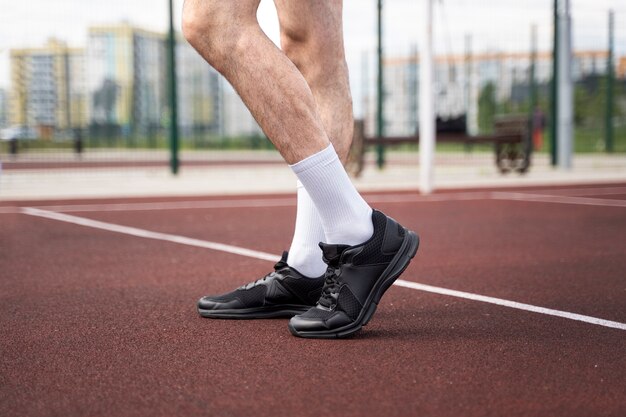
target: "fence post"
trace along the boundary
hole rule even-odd
[[[433,0],[422,0],[424,3],[424,13],[423,18],[424,30],[422,38],[422,45],[420,55],[420,94],[419,113],[420,111],[419,142],[420,178],[420,191],[425,194],[429,194],[433,189],[433,165],[435,141],[435,121],[433,77]]]
[[[570,0],[562,0],[558,12],[559,25],[556,27],[559,34],[558,61],[558,100],[557,113],[558,133],[557,141],[558,145],[557,160],[559,168],[564,169],[570,169],[572,164],[573,136],[573,85],[571,64],[572,64],[571,22],[570,5]]]
[[[553,42],[552,65],[551,99],[550,120],[550,149],[551,165],[556,167],[557,159],[557,145],[558,123],[557,117],[558,101],[558,76],[558,57],[559,39],[558,0],[554,0],[553,5]]]
[[[606,101],[605,124],[605,147],[607,152],[612,153],[614,149],[613,115],[614,101],[613,91],[614,85],[614,65],[613,61],[614,47],[614,14],[613,10],[609,10],[609,22],[608,45],[608,51],[606,75]]]
[[[525,150],[529,158],[533,151],[536,144],[534,140],[535,130],[540,126],[537,126],[537,115],[539,114],[538,101],[538,95],[536,79],[537,44],[537,25],[533,24],[531,27],[531,52],[530,57],[531,61],[530,65],[529,84],[529,96],[530,100],[528,120],[528,125],[527,136],[528,142]]]
[[[377,137],[381,139],[384,135],[384,83],[383,60],[382,31],[382,0],[378,0],[377,27],[377,64],[378,68],[377,87]],[[383,168],[385,163],[384,146],[380,141],[377,146],[377,164],[378,168]]]
[[[173,0],[168,0],[169,4],[169,23],[168,46],[168,65],[170,117],[170,167],[172,174],[177,174],[179,170],[179,161],[178,152],[179,148],[178,125],[177,102],[176,67],[176,58],[175,54],[176,46],[176,35],[174,30],[173,17]]]

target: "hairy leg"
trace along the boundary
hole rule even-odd
[[[345,163],[352,140],[353,126],[352,100],[350,90],[347,64],[345,58],[342,22],[342,0],[317,1],[313,0],[274,0],[278,11],[281,34],[281,46],[286,55],[296,66],[307,82],[313,94],[326,132],[341,160]]]
[[[326,132],[342,162],[346,160],[352,137],[353,119],[347,67],[344,54],[342,26],[342,0],[324,1],[304,0],[300,1],[274,0],[277,8],[281,31],[281,46],[283,51],[302,73],[313,93]],[[326,241],[321,220],[308,192],[300,185],[298,189],[298,202],[296,222],[293,239],[289,252],[288,263],[312,276],[318,275],[324,272],[326,267],[322,260],[322,254],[318,245],[319,241]]]
[[[183,32],[193,47],[219,72],[227,78],[241,97],[261,127],[288,163],[308,193],[317,210],[327,242],[353,245],[365,241],[372,235],[373,227],[371,217],[372,211],[351,182],[326,132],[317,104],[307,81],[293,62],[269,40],[259,27],[256,17],[259,0],[186,0],[183,15]],[[329,65],[345,65],[341,35],[335,30],[336,39],[325,35],[318,37],[323,47],[339,42],[341,46],[339,63],[329,59]],[[341,8],[335,7],[333,16],[340,21]],[[310,77],[313,83],[325,74]]]
[[[190,44],[217,70],[232,84],[263,130],[289,164],[293,164],[328,147],[329,141],[312,92],[302,74],[290,59],[273,44],[262,31],[256,19],[257,8],[260,0],[185,0],[183,12],[183,31]]]

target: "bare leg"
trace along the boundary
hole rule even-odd
[[[342,28],[342,0],[316,1],[306,0],[300,1],[274,0],[277,8],[281,30],[281,46],[283,51],[302,73],[313,93],[326,132],[342,162],[345,162],[351,144],[353,124],[352,103],[349,86],[348,71],[345,59]],[[326,240],[320,217],[307,191],[300,185],[297,190],[298,200],[296,221],[292,244],[289,250],[288,264],[310,276],[318,276],[326,270],[318,243]]]
[[[183,12],[183,30],[186,38],[201,55],[232,84],[263,130],[289,164],[293,164],[328,147],[329,143],[314,97],[305,79],[290,59],[273,44],[262,31],[256,19],[256,12],[260,0],[186,0]]]
[[[349,178],[334,147],[328,142],[331,135],[344,161],[350,143],[351,119],[350,98],[341,31],[341,1],[276,0],[279,11],[283,46],[289,58],[275,47],[262,33],[255,16],[259,0],[186,0],[184,15],[184,31],[191,44],[220,72],[230,81],[265,132],[291,166],[306,192],[307,211],[310,218],[303,227],[312,226],[327,239],[320,245],[329,268],[323,276],[310,282],[307,288],[318,288],[323,280],[319,302],[305,313],[292,318],[288,327],[294,335],[305,337],[342,337],[360,330],[373,314],[382,293],[405,268],[417,249],[418,237],[380,212],[374,212],[359,194]],[[205,297],[199,301],[199,312],[208,317],[251,317],[250,313],[263,315],[292,312],[294,305],[273,304],[269,312],[262,308],[274,292],[256,291],[247,303],[239,293],[250,289],[240,287],[236,292],[217,297]],[[276,280],[303,277],[279,262],[274,273],[267,277]],[[265,285],[265,278],[252,283],[249,288]],[[320,254],[311,250],[310,255],[303,253],[304,258]],[[312,266],[311,273],[319,273],[316,266]],[[300,216],[300,197],[305,198],[298,191]]]
[[[259,0],[186,0],[183,15],[183,31],[189,41],[213,67],[229,80],[261,127],[288,163],[310,196],[319,215],[327,242],[353,245],[367,240],[372,234],[371,209],[359,194],[347,175],[334,148],[330,143],[316,100],[303,75],[292,61],[269,40],[259,27],[256,17]],[[329,49],[324,65],[305,65],[304,61],[314,59],[308,54],[298,52],[300,44],[288,40],[298,39],[298,29],[290,30],[291,21],[283,14],[284,32],[288,34],[286,45],[295,60],[302,59],[301,66],[318,91],[325,91],[318,98],[326,110],[329,129],[338,132],[339,137],[346,136],[336,123],[329,104],[334,96],[330,91],[336,87],[344,90],[337,95],[344,98],[341,107],[348,115],[349,92],[341,32],[341,1],[334,0],[333,6],[325,8],[322,1],[315,12],[324,18],[319,27],[312,25],[313,30],[323,30],[320,36],[308,36],[310,50]],[[336,84],[322,80],[328,67],[329,74],[339,74],[342,81]],[[346,156],[349,140],[340,142],[346,149],[339,151]],[[339,114],[338,120],[345,121],[346,117]],[[315,15],[307,18],[316,19]]]
[[[352,141],[353,125],[352,100],[350,90],[347,64],[345,58],[342,24],[342,0],[320,1],[304,0],[300,1],[286,0],[274,0],[278,11],[281,33],[281,48],[304,76],[313,94],[326,132],[341,160],[345,162]]]

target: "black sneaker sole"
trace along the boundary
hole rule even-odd
[[[242,309],[214,310],[197,309],[200,316],[207,318],[226,319],[257,319],[280,318],[290,318],[298,314],[306,312],[312,306],[284,305],[278,306],[271,306],[251,308]]]
[[[419,237],[413,232],[405,229],[406,235],[401,247],[370,292],[360,313],[355,321],[343,327],[326,331],[298,331],[289,324],[288,327],[291,333],[295,336],[306,338],[314,338],[323,339],[342,338],[347,337],[357,332],[368,323],[376,310],[380,300],[386,291],[408,266],[410,262],[414,257],[419,247]]]

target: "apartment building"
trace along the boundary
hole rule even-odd
[[[50,138],[56,133],[69,131],[74,128],[85,126],[87,119],[86,115],[85,78],[85,54],[83,48],[71,48],[61,41],[51,38],[44,47],[16,49],[10,50],[11,79],[11,90],[9,95],[8,114],[9,124],[36,128],[41,137]]]

